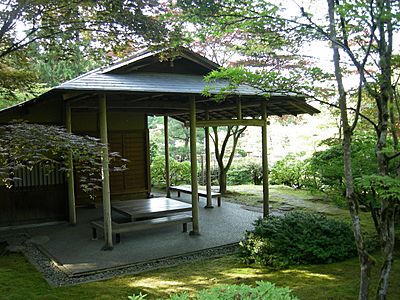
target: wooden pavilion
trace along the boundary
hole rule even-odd
[[[119,152],[130,161],[126,172],[109,174],[107,149],[104,149],[103,162],[103,186],[101,198],[103,203],[106,245],[112,246],[110,204],[112,200],[142,198],[150,195],[151,189],[150,176],[149,143],[147,116],[153,115],[164,116],[166,155],[166,169],[168,174],[168,116],[186,123],[190,128],[191,175],[193,233],[198,234],[200,229],[198,216],[199,212],[198,203],[196,133],[198,127],[205,129],[207,189],[207,205],[211,207],[210,152],[209,127],[220,126],[261,126],[263,157],[264,216],[268,213],[267,117],[273,115],[281,116],[318,113],[318,110],[306,103],[305,98],[300,96],[274,94],[266,96],[258,90],[245,85],[238,86],[232,94],[226,96],[224,101],[218,102],[203,93],[206,87],[214,95],[229,84],[225,81],[206,83],[203,78],[211,71],[220,68],[217,64],[187,49],[181,49],[179,55],[169,59],[160,59],[166,55],[161,51],[153,52],[145,51],[132,58],[92,71],[60,85],[34,99],[13,107],[0,111],[0,124],[5,124],[15,119],[23,119],[33,123],[64,125],[68,131],[80,134],[87,134],[100,137],[102,142],[109,145],[111,150]],[[73,176],[66,178],[55,176],[45,181],[39,169],[34,174],[27,172],[20,174],[22,181],[10,190],[0,186],[0,226],[67,218],[72,224],[76,223],[76,206],[87,201]]]

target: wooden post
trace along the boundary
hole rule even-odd
[[[262,161],[263,183],[263,217],[267,217],[269,214],[269,194],[268,171],[268,161],[267,138],[267,119],[266,102],[262,102],[262,119],[265,123],[262,127]]]
[[[67,181],[68,191],[68,198],[69,218],[69,223],[72,225],[76,225],[77,221],[76,212],[75,198],[74,179],[74,169],[72,152],[69,153],[68,162],[68,168],[70,171],[68,175]],[[66,115],[65,117],[66,129],[68,133],[72,133],[72,117],[71,108],[69,103],[66,103]]]
[[[192,201],[192,208],[193,226],[193,230],[189,233],[192,235],[199,235],[200,232],[199,227],[199,218],[198,195],[198,186],[197,169],[197,165],[196,132],[196,107],[195,98],[193,95],[190,99],[190,147],[191,169],[191,179]]]
[[[112,250],[113,246],[112,237],[112,232],[111,205],[110,194],[109,171],[109,164],[108,145],[107,122],[107,109],[106,98],[105,94],[101,94],[99,98],[99,115],[100,135],[101,141],[104,145],[102,152],[102,190],[103,206],[104,228],[104,234],[105,244],[102,250]]]
[[[170,188],[169,190],[170,184],[170,175],[169,156],[169,145],[168,134],[169,136],[168,130],[169,132],[168,123],[168,116],[164,116],[164,137],[165,157],[165,164],[166,184],[166,197],[170,198]]]
[[[211,192],[211,167],[210,146],[209,127],[205,127],[204,129],[205,133],[205,145],[206,165],[206,184],[207,198],[207,202],[205,208],[213,208],[212,201]],[[210,119],[209,118],[209,114],[207,110],[206,112],[206,120]]]
[[[145,137],[146,151],[145,149],[146,157],[145,155],[146,162],[147,168],[146,166],[147,184],[147,195],[149,198],[152,197],[151,190],[151,172],[150,167],[151,167],[150,148],[150,136],[148,126],[148,117],[146,114],[145,121]]]
[[[237,119],[242,120],[242,109],[241,100],[239,97],[237,100]]]

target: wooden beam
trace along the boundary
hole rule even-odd
[[[170,184],[170,175],[169,156],[169,150],[168,127],[168,116],[164,116],[164,137],[165,157],[165,164],[166,184],[166,195],[169,199],[170,197],[170,188],[169,190]]]
[[[196,132],[196,109],[195,96],[191,96],[190,99],[190,148],[191,170],[191,179],[192,201],[192,206],[193,228],[190,234],[193,235],[200,235],[199,222],[199,218],[198,195],[198,188],[197,165]]]
[[[206,165],[206,182],[207,200],[205,208],[213,208],[212,201],[211,192],[211,161],[210,148],[210,144],[209,127],[205,127],[204,129],[205,133],[205,145]],[[206,112],[206,120],[210,119],[209,118],[209,114],[207,110]]]
[[[268,161],[267,138],[267,114],[266,105],[265,101],[262,105],[262,118],[264,122],[264,124],[262,127],[262,162],[263,184],[263,216],[264,218],[268,216],[269,214],[269,194],[268,171]]]
[[[80,97],[84,96],[84,98],[87,98],[88,95],[84,93],[79,91],[80,92],[64,92],[62,95],[63,100],[75,100],[80,99]]]
[[[69,223],[72,225],[76,225],[77,221],[76,212],[75,195],[74,182],[74,168],[72,152],[69,152],[67,165],[68,165],[69,172],[67,180],[68,192],[68,197],[69,219]],[[72,133],[72,115],[70,103],[66,103],[65,120],[66,129],[68,133]]]
[[[196,127],[203,127],[234,126],[264,126],[266,121],[262,119],[240,119],[242,120],[236,119],[221,119],[219,120],[213,120],[197,121],[196,123]],[[186,122],[184,126],[190,126],[190,123]]]
[[[108,148],[107,115],[107,111],[106,94],[99,95],[99,114],[100,136],[101,141],[104,145],[102,149],[102,192],[103,208],[104,228],[104,232],[105,244],[102,250],[112,250],[113,248],[112,236],[111,209],[110,191],[109,172],[109,159]]]

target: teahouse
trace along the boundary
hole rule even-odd
[[[102,200],[104,212],[104,235],[108,246],[112,247],[110,202],[119,200],[145,199],[151,194],[149,148],[149,139],[147,117],[153,115],[164,116],[165,126],[165,138],[168,139],[168,116],[187,124],[190,128],[192,216],[193,220],[192,233],[199,234],[196,147],[196,128],[204,128],[206,139],[206,172],[210,179],[209,127],[220,126],[259,126],[263,144],[264,202],[264,215],[268,214],[267,137],[267,117],[271,115],[293,115],[318,113],[318,110],[306,103],[305,97],[292,95],[272,94],[266,97],[261,91],[245,85],[240,85],[220,103],[203,93],[206,87],[211,94],[216,94],[229,83],[225,81],[206,83],[203,78],[211,71],[220,68],[217,64],[187,49],[181,49],[178,55],[166,60],[163,51],[151,52],[145,51],[134,57],[112,65],[94,70],[58,86],[36,98],[16,106],[0,111],[0,124],[5,124],[15,119],[23,119],[33,123],[64,125],[68,131],[78,134],[86,134],[100,137],[103,142],[109,144],[111,151],[118,151],[129,160],[128,171],[109,174],[107,156],[103,161],[103,185],[102,194],[97,198]],[[88,199],[84,193],[79,190],[78,185],[73,176],[66,178],[58,174],[45,175],[38,166],[32,171],[22,170],[18,176],[23,179],[10,190],[0,186],[0,226],[4,226],[58,220],[68,220],[72,224],[76,223],[76,206],[87,203]],[[207,179],[207,206],[211,207],[211,181]],[[166,148],[166,163],[168,175],[168,148]],[[167,197],[171,196],[167,189]]]

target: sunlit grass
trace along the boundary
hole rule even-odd
[[[179,266],[134,275],[130,275],[103,281],[84,284],[69,287],[51,288],[37,271],[20,255],[0,256],[0,299],[127,299],[128,295],[141,292],[147,294],[149,299],[154,299],[174,293],[185,291],[192,295],[200,289],[205,289],[217,284],[247,284],[254,285],[256,281],[263,280],[270,281],[279,286],[288,286],[301,299],[357,299],[359,266],[357,257],[339,263],[320,265],[301,266],[280,270],[256,266],[250,267],[243,264],[237,256],[228,256],[223,258],[183,264]],[[399,248],[396,253],[394,268],[392,272],[390,292],[388,299],[400,299],[400,266],[398,262],[400,255]],[[375,284],[371,286],[371,293],[375,292],[378,270],[377,265],[373,270],[372,278]]]

